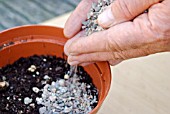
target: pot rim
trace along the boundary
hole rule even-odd
[[[108,94],[111,84],[112,77],[111,76],[111,71],[110,66],[108,62],[99,62],[95,63],[95,64],[97,68],[100,72],[102,79],[105,83],[104,82],[104,87],[102,88],[105,88],[105,94],[103,96],[99,96],[103,98],[99,100],[101,101],[99,102],[98,102],[97,106],[89,113],[91,114],[96,113],[100,108],[103,102]],[[53,29],[60,30],[60,32],[63,32],[63,28],[54,26],[42,25],[26,25],[22,26],[19,26],[8,29],[0,32],[0,38],[4,36],[6,34],[8,34],[8,32],[13,31],[19,30],[22,29],[31,28],[35,28],[35,26],[38,30],[38,28],[41,29],[39,28],[43,29],[42,28],[46,29],[45,28],[49,29],[49,28]],[[64,40],[64,44],[63,44],[64,46],[65,42],[69,39],[65,37],[63,33],[62,37]],[[105,78],[107,74],[107,78],[108,78],[106,82]],[[0,44],[2,43],[4,42],[0,42]],[[33,33],[32,35],[34,35]]]

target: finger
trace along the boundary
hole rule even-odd
[[[68,63],[71,65],[77,65],[82,63],[91,62],[106,61],[110,61],[108,62],[112,64],[110,65],[115,65],[121,62],[121,61],[133,58],[145,56],[159,52],[162,52],[162,48],[164,48],[164,44],[165,44],[164,42],[160,42],[156,44],[153,44],[145,45],[137,49],[123,50],[125,51],[115,52],[100,52],[84,54],[80,55],[72,56],[68,56]]]
[[[108,28],[116,24],[118,24],[122,22],[128,21],[133,19],[137,16],[142,13],[147,9],[154,4],[158,3],[158,2],[162,0],[115,0],[111,5],[111,7],[108,7],[103,13],[98,16],[98,24],[104,28]]]
[[[88,62],[105,61],[114,60],[112,59],[117,60],[117,58],[113,58],[112,56],[112,52],[97,52],[95,53],[85,54],[74,56],[68,56],[68,63],[71,65],[75,65]]]
[[[68,55],[80,54],[85,53],[90,53],[98,51],[105,51],[108,44],[106,43],[108,43],[107,34],[108,34],[107,31],[103,31],[101,32],[95,33],[87,37],[81,37],[77,38],[76,36],[76,38],[74,37],[67,41],[64,47],[65,54]]]
[[[72,55],[76,54],[76,55],[88,53],[102,52],[115,51],[121,51],[133,48],[137,48],[141,46],[142,45],[146,45],[147,41],[149,41],[150,42],[148,38],[152,38],[154,37],[152,31],[147,28],[148,25],[147,20],[145,24],[143,23],[140,18],[139,22],[134,22],[136,23],[128,22],[121,24],[117,25],[108,29],[108,30],[103,31],[94,33],[91,35],[86,37],[74,38],[71,39],[67,41],[65,45],[64,50],[67,55]],[[141,25],[140,24],[144,24],[143,25],[144,29],[141,29]],[[137,23],[141,23],[139,24]],[[154,39],[150,39],[152,40]],[[144,33],[146,34],[143,34]]]
[[[71,15],[67,21],[64,28],[64,35],[69,38],[73,37],[73,36],[81,30],[82,22],[86,20],[87,16],[87,12],[88,13],[90,8],[91,8],[92,3],[96,1],[97,0],[82,0],[75,10]]]
[[[72,42],[74,42],[81,37],[85,35],[85,31],[83,31],[85,30],[81,31],[75,35],[72,39]],[[67,56],[71,54],[69,52],[68,54],[67,48],[69,47],[65,46],[64,47],[64,51]],[[75,53],[71,53],[75,55],[77,54]],[[67,43],[68,43],[68,42],[67,41]]]

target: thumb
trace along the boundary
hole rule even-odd
[[[115,0],[103,13],[98,16],[98,24],[104,28],[108,28],[114,25],[118,24],[122,22],[128,21],[133,19],[137,16],[142,13],[147,9],[154,4],[155,4],[161,1],[162,0]]]

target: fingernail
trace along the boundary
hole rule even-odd
[[[71,66],[76,65],[80,64],[79,63],[79,61],[70,61],[72,62],[68,62]]]
[[[71,30],[67,28],[69,27],[65,25],[64,29],[63,33],[64,31],[64,36],[67,38],[71,38],[72,35],[70,31],[68,30]]]
[[[104,11],[104,12],[99,15],[97,20],[99,25],[103,27],[110,27],[110,26],[114,21],[114,17],[111,10],[111,7],[110,7],[108,8]]]
[[[71,39],[67,41],[64,46],[64,52],[68,57],[70,54],[70,47],[72,43],[72,40]]]

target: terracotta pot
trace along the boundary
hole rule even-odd
[[[68,39],[64,37],[62,28],[53,27],[45,26],[33,25],[35,26],[25,26],[19,27],[4,31],[0,33],[0,67],[4,66],[8,64],[12,63],[21,57],[27,57],[35,54],[40,55],[44,54],[45,55],[49,54],[50,55],[55,55],[59,57],[63,57],[63,47],[65,43]],[[99,91],[99,101],[97,107],[89,114],[93,114],[97,113],[109,91],[111,82],[111,77],[110,68],[107,62],[101,62],[99,63],[93,64],[86,67],[85,66],[85,70],[89,73],[93,80],[93,82],[98,89]]]

